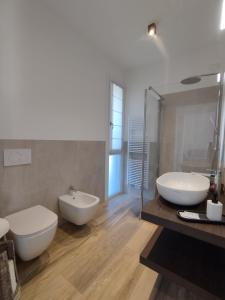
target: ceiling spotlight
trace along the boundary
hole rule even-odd
[[[150,23],[152,24],[148,25],[148,35],[151,36],[151,37],[156,35],[156,24],[154,23]]]

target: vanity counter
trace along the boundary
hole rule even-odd
[[[169,229],[189,236],[198,239],[215,245],[221,247],[225,248],[225,225],[205,224],[187,222],[182,220],[177,217],[177,210],[181,209],[182,207],[174,205],[165,200],[161,197],[157,196],[154,200],[149,203],[143,210],[141,214],[142,219],[162,226]],[[201,211],[206,211],[206,202],[202,202],[204,203],[194,207],[186,207],[182,209],[186,210],[190,210],[198,212]],[[225,203],[223,207],[225,215]],[[224,199],[221,200],[224,204]]]
[[[224,283],[225,273],[225,225],[204,224],[185,222],[177,217],[177,210],[182,208],[172,205],[159,196],[142,210],[142,219],[160,225],[153,236],[149,241],[140,256],[140,262],[146,266],[152,269],[176,283],[192,291],[205,299],[211,300],[214,299],[225,299],[225,287]],[[195,207],[189,208],[188,210],[205,211],[205,203]]]

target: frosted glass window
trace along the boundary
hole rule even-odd
[[[112,110],[115,111],[122,113],[123,109],[123,103],[122,99],[119,99],[114,96],[113,99]]]
[[[110,155],[109,158],[109,168],[108,187],[108,196],[111,197],[121,192],[121,159],[122,159],[120,154],[116,155]]]
[[[117,125],[121,126],[122,124],[122,113],[114,111],[112,111],[112,122],[114,126]]]
[[[112,139],[121,139],[122,141],[122,127],[120,126],[116,126],[114,125],[112,129]]]
[[[115,84],[112,85],[111,112],[111,149],[114,150],[122,150],[123,129],[123,89]]]
[[[119,99],[123,99],[123,89],[117,85],[115,84],[113,84],[113,96],[114,96]]]
[[[122,177],[123,171],[122,167],[123,153],[122,148],[123,150],[123,108],[124,104],[123,93],[123,89],[112,82],[111,87],[110,112],[110,139],[109,162],[108,185],[108,197],[110,198],[122,192]]]
[[[122,140],[120,139],[112,139],[112,149],[117,150],[117,149],[121,149],[122,147]]]

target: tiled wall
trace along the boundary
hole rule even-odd
[[[0,140],[0,218],[9,214],[34,205],[41,204],[56,212],[58,211],[58,196],[67,192],[70,185],[74,185],[79,190],[99,196],[103,201],[105,193],[105,142],[101,141],[69,141],[15,140]],[[14,148],[32,148],[32,164],[30,165],[7,167],[3,167],[3,149],[13,149]]]
[[[160,144],[160,174],[167,173],[165,172],[175,171],[175,159],[177,162],[176,151],[176,147],[182,147],[177,143],[176,138],[178,131],[182,136],[182,122],[179,122],[177,116],[179,110],[186,111],[190,114],[190,110],[187,110],[187,107],[193,107],[195,115],[195,126],[198,127],[198,119],[197,115],[200,109],[202,109],[205,111],[210,110],[212,105],[214,105],[216,111],[216,106],[218,99],[218,86],[211,86],[213,87],[208,87],[170,94],[164,95],[165,101],[162,107],[162,118]],[[203,133],[210,141],[210,133],[206,129]],[[197,141],[193,139],[193,144],[188,146],[192,149],[196,149],[195,144]],[[187,133],[191,136],[193,136],[193,132]],[[207,118],[206,122],[207,124],[210,122]],[[207,145],[205,149],[207,152]],[[212,126],[209,128],[212,130]],[[193,169],[192,171],[197,171]],[[210,168],[210,165],[207,167]]]

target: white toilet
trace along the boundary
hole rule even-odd
[[[51,243],[55,235],[57,227],[58,221],[58,217],[55,213],[44,207],[39,205],[18,212],[10,215],[6,217],[9,223],[10,229],[9,233],[13,240],[15,244],[15,248],[18,255],[22,260],[27,261],[35,258],[41,255],[48,247]]]
[[[63,218],[70,222],[75,224],[78,225],[83,225],[85,224],[93,218],[98,208],[98,207],[100,200],[98,197],[85,193],[78,191],[73,193],[73,195],[64,195],[59,197],[59,208]]]

